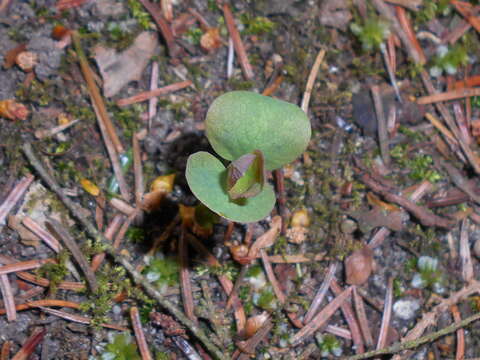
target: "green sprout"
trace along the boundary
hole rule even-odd
[[[317,344],[321,352],[321,356],[326,358],[331,354],[334,356],[338,357],[342,355],[342,347],[340,342],[335,336],[328,334],[325,335],[318,333],[316,337]]]
[[[417,271],[414,275],[411,282],[412,287],[421,289],[424,288],[428,288],[432,290],[437,293],[443,293],[445,289],[442,283],[442,275],[440,270],[438,266],[438,259],[427,256],[422,256],[418,258],[417,265]]]
[[[409,157],[407,145],[397,145],[390,151],[390,155],[400,164],[402,168],[411,169],[408,175],[412,180],[419,181],[427,180],[433,183],[437,182],[442,178],[441,174],[434,170],[432,166],[433,164],[433,160],[431,156],[423,154],[417,154],[411,160]]]
[[[140,360],[141,358],[138,352],[138,349],[135,341],[132,341],[132,337],[127,333],[123,333],[121,334],[117,334],[107,346],[101,356],[101,360]]]
[[[275,203],[275,196],[272,186],[266,182],[266,171],[272,171],[296,159],[306,148],[311,136],[311,127],[307,116],[298,106],[269,97],[246,91],[232,91],[221,96],[212,103],[206,117],[206,135],[212,147],[219,156],[231,162],[227,168],[218,158],[207,152],[198,152],[191,155],[187,161],[186,178],[192,192],[208,208],[222,217],[242,223],[259,221],[269,214]]]
[[[438,47],[436,56],[433,61],[433,65],[430,69],[430,75],[433,77],[439,77],[444,72],[450,75],[456,74],[458,67],[466,65],[468,63],[469,59],[466,48],[462,44],[458,44],[453,47],[449,48],[443,45]]]
[[[259,35],[267,33],[271,33],[274,29],[276,24],[269,19],[261,16],[253,17],[247,14],[241,15],[241,20],[245,27],[244,33],[249,34],[255,35]]]
[[[375,17],[367,19],[362,26],[356,23],[352,23],[350,26],[351,31],[357,36],[361,43],[364,50],[368,51],[380,48],[390,34],[389,26],[385,22],[380,19]]]
[[[161,258],[157,257],[152,259],[147,267],[145,268],[143,272],[146,276],[147,280],[151,282],[155,282],[161,289],[177,284],[179,280],[178,276],[179,272],[179,264],[177,259],[172,257],[167,257]]]

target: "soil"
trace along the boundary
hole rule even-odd
[[[352,23],[363,24],[362,5],[330,1],[232,1],[230,5],[255,76],[246,80],[236,55],[232,73],[228,75],[229,37],[221,6],[214,1],[161,1],[173,5],[173,16],[166,25],[177,30],[173,37],[180,54],[173,54],[145,8],[139,0],[58,1],[48,0],[0,1],[0,63],[5,64],[19,45],[39,56],[33,72],[24,72],[16,65],[0,68],[0,100],[13,99],[30,110],[26,120],[9,119],[0,111],[0,205],[24,176],[35,175],[33,183],[8,214],[33,217],[44,228],[49,216],[62,221],[77,241],[88,261],[102,250],[44,182],[21,151],[25,142],[32,143],[44,166],[101,232],[118,216],[123,224],[127,219],[109,200],[122,197],[111,186],[113,172],[75,49],[71,44],[61,47],[51,32],[59,26],[80,33],[82,45],[100,88],[104,80],[94,58],[96,46],[114,49],[118,58],[143,30],[158,35],[159,43],[139,79],[129,82],[115,95],[103,98],[123,147],[130,150],[134,133],[140,140],[145,193],[150,192],[150,184],[159,176],[175,174],[174,184],[157,207],[136,217],[125,235],[119,251],[145,276],[156,269],[162,279],[151,280],[171,302],[184,311],[180,288],[178,256],[180,239],[193,232],[221,265],[212,267],[208,257],[191,247],[187,258],[195,315],[200,326],[229,359],[241,347],[246,335],[238,332],[233,310],[225,310],[228,297],[217,278],[226,275],[235,284],[246,264],[231,255],[249,237],[253,242],[268,230],[277,214],[287,220],[286,227],[267,251],[269,255],[321,255],[321,260],[273,265],[274,272],[288,301],[281,307],[273,294],[273,307],[255,301],[256,291],[247,278],[236,288],[248,318],[267,311],[274,326],[252,352],[255,359],[311,359],[353,356],[360,350],[351,340],[351,326],[339,309],[326,323],[342,328],[346,337],[328,335],[324,326],[295,346],[288,341],[299,331],[289,319],[291,315],[302,321],[331,264],[337,263],[334,279],[346,290],[345,260],[370,244],[381,228],[390,233],[359,261],[373,272],[356,289],[365,296],[367,321],[375,342],[365,350],[374,350],[384,314],[383,304],[390,291],[394,299],[390,328],[384,347],[398,342],[437,305],[480,277],[480,242],[478,201],[458,189],[459,183],[442,163],[447,160],[459,172],[460,181],[478,194],[477,175],[455,141],[452,147],[424,115],[428,112],[442,119],[433,105],[418,105],[414,99],[427,95],[419,71],[400,42],[396,49],[396,73],[403,101],[397,101],[380,49],[366,50],[350,28]],[[212,151],[204,133],[204,117],[213,99],[230,90],[247,90],[261,93],[275,85],[273,97],[301,105],[310,71],[320,49],[327,51],[315,80],[308,111],[312,126],[312,138],[304,156],[283,168],[285,190],[277,189],[277,196],[287,198],[284,206],[280,200],[270,216],[254,224],[234,224],[232,233],[227,219],[220,219],[208,230],[184,214],[199,203],[188,188],[184,174],[188,156],[197,151]],[[17,305],[43,299],[58,299],[78,303],[81,308],[53,307],[58,310],[92,319],[90,324],[79,323],[35,307],[19,311],[15,322],[0,314],[0,340],[15,355],[35,331],[45,330],[38,345],[30,348],[30,359],[140,359],[129,314],[133,306],[139,307],[146,341],[156,359],[197,359],[196,355],[186,355],[181,344],[187,341],[204,360],[209,358],[201,342],[181,322],[142,291],[108,255],[95,275],[100,285],[98,292],[55,289],[60,281],[85,282],[85,276],[71,255],[66,265],[29,271],[52,282],[47,288],[12,273],[7,276]],[[43,241],[11,224],[0,224],[0,262],[55,258],[62,264],[62,257]],[[416,32],[430,33],[430,38],[446,36],[464,18],[449,4],[449,12],[431,11],[433,1],[424,1],[423,9],[408,12]],[[155,116],[148,120],[148,100],[120,108],[115,102],[150,89],[153,62],[159,66],[158,88],[189,79],[193,85],[158,97]],[[457,43],[468,49],[469,63],[459,65],[457,73],[431,79],[440,93],[455,81],[477,74],[478,33],[471,27]],[[459,355],[456,331],[402,354],[404,359],[449,359]],[[371,94],[372,85],[380,86],[380,98],[387,119],[396,113],[396,121],[388,132],[391,163],[386,166],[379,147],[377,116]],[[467,103],[463,98],[445,104],[458,120],[466,109],[469,122],[465,129],[475,156],[478,152],[475,124],[479,110],[476,97]],[[366,174],[390,193],[405,198],[423,181],[433,184],[418,202],[419,212],[368,185]],[[476,322],[464,327],[464,358],[480,357],[480,324]],[[200,38],[207,30],[190,11],[194,9],[220,36],[219,48],[202,49]],[[480,311],[479,293],[456,301],[462,320]],[[56,127],[62,116],[78,122],[55,136],[39,139],[35,132]],[[439,330],[453,323],[451,311],[442,311],[424,334]],[[424,36],[420,44],[429,59],[425,71],[433,66],[438,44]],[[424,222],[424,216],[433,213],[452,223],[447,227]],[[121,332],[100,326],[103,322],[120,326],[133,336],[129,342],[118,336]],[[309,220],[299,230],[292,221],[305,210]],[[132,195],[135,179],[132,165],[124,171]],[[375,7],[367,1],[367,15],[376,19]],[[334,292],[328,292],[320,310],[335,298]],[[100,195],[94,195],[84,179],[100,190]],[[149,251],[160,237],[160,246],[153,256]],[[456,201],[435,206],[452,194]],[[471,261],[473,277],[464,274]]]

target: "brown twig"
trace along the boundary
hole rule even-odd
[[[50,232],[52,232],[57,239],[62,241],[65,245],[68,250],[72,253],[72,255],[85,275],[90,288],[92,292],[96,292],[98,288],[98,284],[94,273],[90,267],[88,262],[85,256],[80,248],[74,239],[69,233],[67,229],[58,221],[52,218],[51,218],[45,223]]]
[[[45,230],[36,222],[28,216],[23,216],[22,223],[31,231],[46,243],[53,250],[58,253],[62,248],[60,244],[55,237]]]
[[[16,304],[16,311],[20,311],[29,309],[42,306],[45,307],[66,307],[75,309],[79,309],[80,305],[77,303],[69,301],[53,299],[42,299],[44,300],[39,300],[27,302],[24,304]],[[6,314],[6,309],[0,309],[0,315]]]
[[[15,205],[20,199],[26,191],[31,183],[32,183],[34,179],[33,175],[29,175],[22,178],[17,185],[13,188],[0,206],[0,226],[2,226],[5,222],[6,217]]]
[[[90,325],[92,321],[91,319],[83,316],[73,314],[58,310],[52,309],[42,306],[38,306],[38,308],[45,312],[55,316],[62,317],[60,318],[78,323]],[[100,326],[124,332],[125,332],[130,330],[127,328],[116,325],[115,324],[101,323]]]
[[[468,219],[464,219],[461,224],[460,239],[460,248],[459,252],[462,263],[462,278],[466,283],[470,283],[474,278],[474,272],[471,254],[470,251],[469,238],[468,234],[470,232],[468,228],[469,224]]]
[[[287,229],[288,221],[288,216],[286,206],[286,202],[285,183],[283,169],[281,168],[274,171],[276,188],[277,192],[277,200],[279,213],[282,219],[281,234],[285,234]]]
[[[350,301],[348,299],[341,304],[341,309],[347,323],[349,327],[352,337],[353,342],[355,345],[355,349],[357,353],[363,353],[365,350],[360,328],[355,317]],[[334,278],[330,283],[330,288],[335,295],[338,296],[342,293],[342,289]],[[352,287],[348,288],[352,290]]]
[[[130,316],[135,336],[139,350],[143,360],[153,360],[147,344],[140,319],[139,312],[137,307],[133,306],[130,310]]]
[[[308,323],[293,336],[291,342],[294,346],[300,343],[305,340],[305,338],[311,335],[325,324],[335,312],[348,298],[351,294],[352,287],[349,287],[340,294],[333,300],[330,302]]]
[[[27,360],[29,357],[33,352],[35,348],[43,339],[47,331],[45,330],[47,329],[37,328],[33,331],[32,335],[26,340],[26,341],[22,347],[11,360]]]
[[[118,100],[116,104],[121,107],[145,101],[153,98],[159,96],[167,94],[178,90],[183,89],[194,84],[189,80],[174,83],[163,87],[148,91],[142,92],[136,95],[126,98]]]
[[[154,3],[147,0],[139,0],[146,9],[150,14],[154,20],[156,24],[159,31],[160,31],[164,38],[168,48],[169,54],[173,59],[179,55],[180,55],[180,47],[176,43],[170,26],[162,15],[161,10],[158,5]]]
[[[252,337],[245,341],[237,343],[237,346],[241,348],[242,354],[238,356],[237,360],[248,360],[252,357],[250,356],[255,353],[255,349],[265,337],[266,337],[273,327],[273,322],[269,319],[267,319],[262,326]],[[233,357],[235,360],[235,353]]]
[[[0,288],[7,316],[8,322],[15,321],[17,317],[14,298],[11,286],[7,275],[0,275]]]
[[[118,214],[114,216],[114,217],[106,229],[104,235],[107,240],[111,242],[113,238],[113,237],[120,227],[123,218],[122,215]],[[91,262],[91,268],[93,272],[96,272],[97,270],[101,265],[105,257],[105,252],[101,252],[103,253],[96,254],[93,258]]]
[[[458,88],[453,90],[441,93],[437,93],[430,95],[424,96],[417,99],[417,103],[421,105],[429,104],[433,103],[459,99],[467,97],[480,96],[480,88]]]
[[[1,266],[0,267],[0,275],[2,275],[24,271],[38,268],[47,263],[54,261],[51,259],[38,259],[34,260],[22,261],[14,263]]]
[[[282,290],[281,289],[277,279],[274,273],[272,266],[264,249],[260,249],[260,253],[263,263],[267,277],[271,284],[275,294],[280,304],[284,304],[286,301],[286,297]]]
[[[94,79],[92,70],[91,70],[86,57],[81,46],[79,35],[75,32],[72,33],[72,38],[79,60],[82,71],[89,90],[89,94],[97,117],[98,123],[113,169],[116,178],[118,182],[120,191],[123,197],[126,201],[130,201],[130,196],[126,182],[119,162],[118,155],[124,152],[123,146],[120,141],[117,135],[97,86]]]
[[[465,334],[464,330],[460,328],[456,331],[457,337],[457,341],[456,354],[455,359],[458,360],[463,360],[465,355]],[[450,308],[451,311],[453,316],[454,322],[457,323],[461,322],[461,316],[458,308],[457,305],[452,305]]]
[[[149,98],[148,109],[148,129],[150,132],[153,118],[154,118],[157,112],[158,97],[154,97],[150,99]],[[159,65],[158,61],[154,61],[152,64],[151,76],[150,83],[150,91],[152,91],[158,89],[159,69]]]
[[[135,185],[135,199],[136,207],[140,209],[144,192],[144,181],[142,164],[141,157],[141,151],[139,141],[137,135],[138,134],[134,134],[132,139],[133,162]]]
[[[399,6],[395,6],[396,13],[398,20],[399,24],[403,30],[406,36],[404,40],[408,41],[407,49],[410,49],[411,56],[415,59],[415,56],[412,56],[414,51],[416,53],[419,59],[415,60],[423,65],[426,61],[426,57],[424,53],[423,49],[416,37],[415,32],[411,23],[407,15],[407,12],[403,8]]]
[[[194,303],[191,283],[190,279],[188,255],[188,249],[187,244],[185,240],[185,228],[182,224],[178,248],[179,253],[180,265],[180,278],[181,292],[184,308],[185,313],[188,318],[193,322],[197,323],[197,319],[194,313]]]
[[[308,113],[309,103],[314,84],[321,64],[324,58],[326,51],[322,48],[318,53],[315,60],[308,77],[305,90],[303,96],[301,108],[307,115]]]
[[[377,344],[377,350],[385,347],[387,339],[389,327],[391,316],[393,301],[393,278],[389,278],[385,297],[384,306],[384,310],[379,334]]]
[[[2,348],[0,354],[0,360],[9,360],[10,350],[13,343],[12,341],[5,341],[2,346]]]
[[[399,195],[392,193],[390,189],[374,180],[369,174],[363,174],[361,177],[361,181],[376,193],[380,194],[388,201],[403,207],[410,212],[425,226],[434,226],[449,229],[456,223],[452,220],[435,215],[425,208],[417,205],[412,201]]]
[[[413,11],[418,11],[420,8],[422,4],[423,0],[384,0],[389,3],[407,8]]]
[[[162,244],[168,239],[179,222],[180,222],[181,218],[179,214],[177,214],[174,218],[168,225],[161,235],[159,236],[154,239],[153,244],[151,248],[148,252],[147,255],[149,256],[153,256],[161,245]]]
[[[369,326],[367,317],[363,300],[361,296],[359,295],[356,286],[353,289],[353,297],[354,301],[355,309],[360,327],[362,331],[363,338],[367,347],[371,348],[374,343],[372,334]]]
[[[376,85],[371,87],[371,91],[374,102],[375,110],[377,118],[377,123],[379,143],[380,150],[384,165],[388,167],[390,163],[390,158],[388,142],[388,136],[385,116],[381,99],[379,87]]]
[[[237,55],[245,78],[248,80],[252,79],[254,76],[253,71],[246,52],[244,45],[242,41],[238,30],[235,24],[235,20],[228,4],[224,2],[223,7],[223,11],[226,24],[228,30],[231,37],[233,41],[234,48]]]
[[[330,286],[331,281],[334,277],[337,266],[337,262],[332,262],[329,267],[327,271],[323,281],[314,298],[305,316],[303,323],[305,324],[309,323],[316,314],[318,309],[320,306]]]

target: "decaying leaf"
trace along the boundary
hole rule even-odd
[[[26,45],[25,43],[19,45],[12,49],[11,49],[5,53],[3,67],[6,69],[8,69],[15,65],[15,61],[18,54],[26,50]]]
[[[359,228],[362,233],[367,233],[377,227],[386,227],[391,230],[396,231],[401,231],[404,227],[404,222],[408,216],[404,211],[399,211],[389,212],[384,210],[377,206],[370,210],[360,209],[356,211],[350,212],[349,215],[357,221]]]
[[[24,51],[17,54],[15,61],[18,67],[22,69],[23,71],[28,72],[32,71],[35,66],[37,65],[38,61],[38,57],[37,53],[30,51]]]
[[[173,190],[173,186],[175,178],[175,174],[170,174],[157,177],[152,183],[150,187],[150,192],[146,193],[143,198],[142,205],[141,204],[142,209],[149,212],[153,211],[158,210],[165,196]]]
[[[346,282],[351,285],[361,285],[367,281],[372,272],[374,259],[373,258],[373,252],[368,246],[364,246],[363,248],[355,251],[349,256],[346,258],[345,262]]]
[[[261,192],[265,183],[265,177],[264,160],[262,152],[260,150],[256,150],[251,153],[242,156],[230,164],[227,169],[227,181],[228,193],[231,199],[248,198],[255,196]]]
[[[14,215],[10,215],[8,218],[8,227],[15,231],[19,234],[21,241],[24,245],[29,246],[37,247],[40,243],[40,238],[24,226],[21,222],[21,217]]]
[[[132,81],[139,81],[148,62],[153,55],[158,44],[157,36],[150,32],[141,32],[137,37],[132,45],[127,49],[119,54],[115,50],[106,48],[100,45],[95,48],[95,59],[97,63],[104,81],[103,86],[104,96],[111,97],[118,93],[122,87]]]
[[[201,36],[200,43],[200,44],[203,50],[207,51],[211,51],[215,50],[221,46],[222,44],[219,29],[217,28],[210,28]]]
[[[87,192],[93,196],[97,196],[100,194],[100,190],[96,184],[89,180],[85,178],[80,179],[80,183],[83,189]]]
[[[12,120],[26,120],[29,114],[29,111],[25,105],[18,103],[12,99],[5,100],[0,100],[0,117],[6,118]]]

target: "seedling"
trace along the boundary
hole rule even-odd
[[[305,114],[298,106],[269,97],[246,91],[234,91],[222,95],[212,103],[206,117],[206,135],[215,152],[224,159],[231,162],[226,169],[223,162],[208,152],[198,152],[190,156],[187,162],[186,179],[194,195],[212,211],[230,220],[242,223],[259,221],[269,214],[275,203],[275,196],[272,186],[266,182],[267,172],[277,169],[294,160],[306,149],[311,136],[310,122]]]
[[[466,65],[468,63],[469,59],[465,46],[459,44],[449,49],[448,47],[443,45],[438,47],[436,56],[433,62],[433,65],[430,69],[430,75],[433,77],[439,77],[445,71],[447,74],[452,75],[456,74],[458,67]]]
[[[442,283],[442,275],[440,270],[438,266],[438,259],[427,256],[422,256],[418,258],[417,265],[417,271],[414,275],[411,282],[412,287],[421,289],[428,288],[432,290],[437,293],[443,293],[445,289]]]
[[[334,335],[326,334],[326,335],[318,333],[316,337],[317,344],[320,349],[322,358],[327,358],[331,354],[336,357],[342,356],[342,349],[341,344]]]

